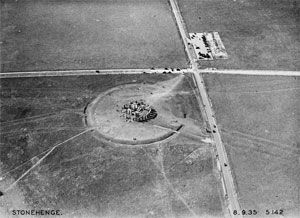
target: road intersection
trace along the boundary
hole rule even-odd
[[[300,76],[300,72],[296,71],[279,71],[257,70],[228,70],[206,69],[199,69],[199,68],[194,52],[189,45],[190,41],[185,25],[178,6],[176,0],[170,0],[171,7],[182,39],[184,44],[185,50],[189,60],[191,68],[185,69],[162,68],[154,69],[103,69],[99,70],[95,69],[89,70],[69,70],[47,71],[21,72],[8,72],[0,73],[0,79],[8,78],[25,77],[63,76],[70,76],[93,75],[103,75],[126,74],[153,74],[157,73],[170,74],[177,74],[192,73],[202,101],[198,102],[203,106],[206,117],[205,118],[213,139],[216,146],[217,154],[216,158],[218,163],[219,163],[221,175],[224,182],[224,195],[227,200],[229,213],[232,217],[235,210],[238,214],[233,217],[242,217],[239,202],[232,175],[232,171],[229,164],[226,150],[223,144],[216,120],[214,116],[214,112],[206,90],[205,84],[203,80],[202,74],[206,73],[223,74],[246,75],[266,75],[289,76]]]
[[[174,74],[193,73],[195,70],[187,68],[182,69],[166,68],[158,68],[156,69],[105,69],[97,70],[93,69],[89,70],[68,70],[46,71],[19,72],[8,72],[0,73],[0,79],[8,78],[29,77],[35,77],[70,76],[98,75],[106,75],[129,74],[165,74],[170,74],[168,73]],[[260,70],[230,70],[208,69],[198,69],[198,73],[207,74],[215,74],[238,75],[259,75],[274,76],[272,75],[279,76],[300,76],[300,71],[282,71]]]
[[[188,55],[192,68],[195,81],[202,99],[202,104],[203,104],[208,124],[211,130],[213,131],[212,134],[213,139],[216,146],[218,156],[218,160],[220,163],[222,175],[224,180],[225,188],[224,192],[226,197],[228,201],[228,207],[230,215],[233,215],[234,211],[237,211],[237,215],[234,217],[242,217],[241,212],[240,206],[238,200],[229,163],[228,162],[227,154],[223,144],[221,138],[211,105],[206,90],[202,76],[200,71],[198,67],[198,63],[196,61],[193,57],[192,50],[189,48],[188,43],[189,39],[185,30],[186,29],[178,6],[175,0],[170,0],[171,5],[173,13],[175,17],[180,34],[184,43],[185,49]]]

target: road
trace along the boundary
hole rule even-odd
[[[167,70],[163,69],[158,69],[114,69],[92,70],[68,70],[48,71],[44,71],[22,72],[12,72],[0,73],[0,79],[3,78],[29,77],[34,77],[57,76],[70,76],[93,75],[108,75],[113,74],[111,75],[118,74],[141,74],[146,73],[150,74],[157,73],[166,73],[170,72],[174,74],[190,73],[194,73],[195,68],[191,69],[181,69],[178,72],[175,68],[172,72],[170,68]],[[228,70],[206,69],[198,69],[198,73],[219,74],[247,75],[255,75],[278,76],[300,76],[300,71],[280,71],[258,70]]]
[[[228,70],[206,69],[202,69],[198,71],[202,73],[224,74],[243,75],[257,75],[276,76],[300,76],[300,71],[284,71],[266,70],[238,70],[240,69],[232,70]]]
[[[184,30],[186,29],[178,6],[176,0],[170,0],[171,5],[182,39],[184,43],[185,49],[188,55],[192,69],[196,84],[198,87],[202,100],[208,124],[211,130],[213,131],[212,136],[217,149],[218,156],[221,166],[221,170],[224,180],[227,193],[228,204],[228,208],[231,216],[233,216],[233,211],[236,210],[240,214],[241,214],[241,211],[237,196],[233,179],[230,167],[228,163],[227,153],[224,146],[222,142],[220,133],[218,129],[217,123],[214,117],[212,108],[206,90],[203,79],[201,74],[202,70],[199,70],[198,65],[196,61],[193,57],[192,50],[189,48],[188,43],[189,39],[186,31]],[[235,217],[242,217],[242,215],[236,215]]]
[[[44,71],[22,72],[8,72],[0,73],[0,79],[3,78],[29,77],[35,77],[56,76],[71,76],[90,75],[99,75],[130,74],[142,74],[146,73],[150,74],[161,73],[166,73],[179,74],[191,72],[191,70],[189,69],[185,69],[163,68],[158,68],[156,69],[113,69],[91,70],[66,70],[48,71]]]

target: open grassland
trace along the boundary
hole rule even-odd
[[[223,217],[222,202],[219,195],[219,185],[214,173],[214,165],[211,150],[211,145],[201,142],[201,137],[208,137],[201,133],[202,119],[193,91],[192,80],[189,75],[185,75],[184,81],[174,98],[170,98],[170,102],[174,102],[174,108],[169,112],[181,118],[183,113],[187,114],[187,119],[192,119],[199,123],[199,136],[195,137],[181,134],[173,136],[170,140],[153,145],[141,146],[120,146],[97,138],[89,131],[59,146],[35,168],[0,199],[0,214],[11,214],[11,209],[42,209],[47,208],[60,209],[64,217],[191,217],[195,215],[214,217]],[[87,129],[84,123],[84,107],[97,96],[112,87],[132,83],[145,83],[152,84],[177,77],[171,74],[153,74],[149,75],[141,74],[139,75],[127,75],[60,77],[8,79],[1,79],[1,129],[0,160],[1,174],[0,190],[3,191],[24,172],[40,160],[48,149]],[[182,105],[188,98],[193,100],[188,100],[189,104]],[[191,91],[191,96],[185,93]]]
[[[78,1],[74,0],[56,0],[52,1],[38,0],[15,1],[3,0],[1,4],[1,72],[15,71],[55,70],[72,69],[140,68],[161,67],[186,67],[186,59],[183,46],[175,25],[169,5],[167,0],[103,0],[99,1],[93,0]]]
[[[212,102],[213,107],[216,113],[216,118],[221,129],[221,134],[227,150],[235,179],[238,192],[239,200],[243,209],[254,209],[259,211],[259,217],[264,217],[267,210],[283,209],[285,217],[299,217],[299,194],[300,182],[299,165],[300,143],[299,133],[300,77],[294,77],[264,76],[210,75],[204,76],[208,92]]]
[[[179,4],[182,14],[189,32],[194,32],[217,31],[220,35],[229,56],[229,60],[205,61],[200,61],[201,68],[214,67],[221,69],[262,69],[285,70],[299,70],[300,66],[299,61],[300,57],[299,36],[299,1],[295,0],[235,0],[216,0],[212,1],[208,0],[177,0]]]

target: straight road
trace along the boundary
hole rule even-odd
[[[12,72],[0,73],[0,79],[3,78],[29,77],[60,76],[70,76],[93,75],[97,75],[102,74],[100,75],[129,74],[141,74],[146,73],[150,74],[157,73],[168,73],[170,72],[175,74],[190,73],[194,73],[195,65],[193,69],[179,69],[181,70],[174,69],[168,68],[168,70],[159,68],[160,69],[114,69],[92,70],[72,70],[44,71],[22,72]],[[198,73],[218,74],[222,74],[245,75],[255,75],[278,76],[300,76],[300,71],[280,71],[258,70],[228,70],[206,69],[198,69]]]
[[[239,214],[241,214],[241,211],[236,192],[230,167],[228,163],[227,153],[222,142],[221,138],[211,105],[206,90],[202,76],[201,71],[198,67],[198,65],[196,61],[193,57],[192,51],[193,50],[189,49],[188,43],[189,39],[187,34],[185,30],[186,29],[178,6],[176,0],[170,0],[171,7],[175,17],[180,33],[185,46],[185,49],[188,55],[189,60],[192,67],[194,77],[200,93],[203,102],[204,108],[207,118],[208,123],[212,132],[212,136],[216,145],[219,160],[221,165],[221,169],[222,175],[224,179],[227,195],[228,201],[228,208],[231,216],[233,216],[234,209]],[[235,217],[242,217],[242,215],[236,215]]]
[[[54,76],[70,76],[91,75],[99,75],[130,74],[145,74],[166,73],[179,74],[191,72],[191,70],[190,69],[168,68],[159,68],[157,69],[113,69],[91,70],[72,70],[44,71],[22,72],[10,72],[0,73],[0,79],[3,78],[29,77],[35,77]]]
[[[284,71],[266,70],[227,70],[202,69],[198,71],[202,73],[224,74],[243,75],[257,75],[276,76],[300,76],[300,71]]]

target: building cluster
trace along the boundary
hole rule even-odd
[[[141,99],[142,100],[137,101],[133,101],[127,104],[123,105],[122,109],[121,110],[121,116],[125,118],[126,122],[130,122],[134,121],[139,122],[146,122],[150,120],[155,118],[157,115],[157,113],[155,109],[149,105],[145,103],[145,101]]]

